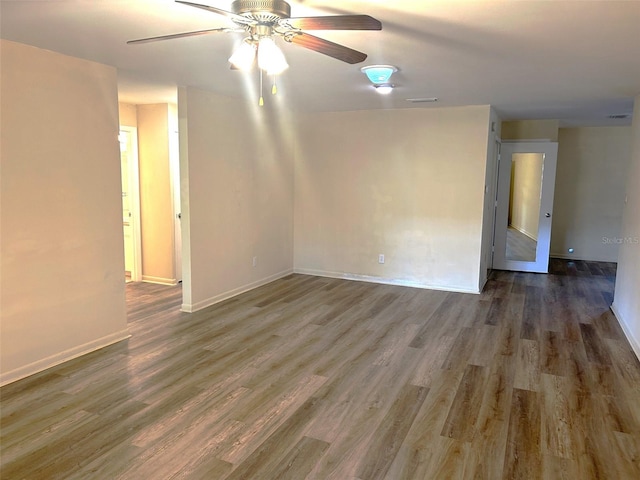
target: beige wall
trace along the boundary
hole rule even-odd
[[[509,225],[533,239],[537,240],[538,235],[542,182],[544,155],[534,153],[516,154],[512,154],[512,173],[511,194],[509,210]]]
[[[123,103],[119,103],[119,124],[123,126],[137,127],[137,110],[136,105],[129,104]]]
[[[233,99],[191,88],[180,88],[179,93],[180,150],[182,220],[183,282],[183,311],[194,311],[292,272],[293,204],[293,158],[290,114],[271,105],[261,108],[242,99]],[[258,262],[253,266],[254,256]]]
[[[142,280],[170,284],[176,284],[176,272],[175,267],[173,199],[172,191],[169,132],[170,121],[169,117],[170,111],[168,104],[155,104],[151,105],[137,105],[137,115],[140,187],[142,269]]]
[[[631,156],[631,127],[612,127],[562,128],[559,133],[559,146],[551,246],[551,256],[598,261],[617,261],[619,245],[611,240],[621,236],[622,216],[628,167]],[[568,248],[574,248],[574,254],[568,254]]]
[[[124,259],[122,235],[120,170],[116,73],[114,68],[2,40],[0,44],[1,54],[1,202],[0,293],[1,315],[0,383],[6,383],[127,337],[124,298]]]
[[[506,121],[502,123],[502,140],[540,140],[545,139],[553,142],[558,141],[559,120],[520,120],[518,121]]]
[[[628,171],[621,234],[622,243],[620,246],[614,303],[612,307],[637,355],[640,359],[640,216],[640,94],[635,99],[635,104],[633,117],[631,149],[631,163]]]
[[[482,279],[480,274],[485,174],[487,160],[490,112],[489,106],[455,108],[391,110],[308,114],[299,116],[296,153],[294,262],[295,270],[299,272],[454,290],[477,292]],[[378,264],[378,254],[385,254],[385,264]]]

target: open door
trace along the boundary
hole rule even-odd
[[[502,142],[498,171],[497,203],[494,242],[493,268],[502,270],[548,273],[553,204],[557,158],[557,142]]]

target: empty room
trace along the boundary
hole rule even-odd
[[[0,479],[313,479],[317,480],[546,479],[640,479],[640,21],[640,1],[451,0],[399,1],[250,0],[0,1],[0,9],[0,283]]]

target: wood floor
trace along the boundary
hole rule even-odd
[[[386,480],[477,479],[640,479],[640,365],[608,307],[612,299],[614,265],[553,260],[551,275],[495,272],[482,295],[460,294],[293,275],[195,314],[179,313],[180,289],[137,283],[127,285],[131,339],[7,386],[1,390],[2,479],[287,479]]]

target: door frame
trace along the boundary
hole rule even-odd
[[[493,251],[493,268],[499,270],[544,273],[548,273],[555,184],[558,143],[546,141],[502,141],[498,167],[496,195],[496,213]],[[547,241],[537,241],[536,260],[532,262],[506,259],[506,243],[508,220],[510,181],[505,181],[505,174],[511,172],[511,155],[515,153],[540,153],[544,155],[539,222],[538,239],[545,237]]]
[[[141,238],[140,197],[139,174],[138,144],[136,127],[120,125],[119,130],[127,132],[129,140],[128,151],[130,154],[127,159],[129,184],[129,193],[130,205],[132,216],[132,230],[133,252],[134,257],[132,262],[133,268],[131,272],[131,281],[142,281],[142,255]]]

